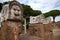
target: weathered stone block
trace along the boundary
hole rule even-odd
[[[10,21],[4,21],[2,24],[1,31],[0,29],[1,34],[0,32],[1,36],[1,39],[0,40],[19,40],[19,37],[21,33],[22,29],[22,24],[20,22]]]

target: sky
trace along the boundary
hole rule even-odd
[[[54,10],[57,9],[57,10],[60,10],[60,0],[16,0],[21,3],[26,5],[30,5],[32,9],[34,9],[34,10],[39,10],[42,11],[42,13],[44,13],[50,11],[50,10]],[[60,21],[60,16],[56,17],[56,21]],[[10,1],[9,0],[0,0],[0,2]],[[11,1],[11,0],[10,0]]]

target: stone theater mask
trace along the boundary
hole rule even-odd
[[[10,13],[9,11],[10,15],[9,13],[9,19],[16,20],[21,20],[23,15],[22,14],[22,9],[20,3],[16,2],[17,1],[12,1],[9,6],[10,8]]]

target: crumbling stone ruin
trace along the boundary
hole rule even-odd
[[[0,28],[0,40],[19,40],[19,36],[21,33],[22,29],[22,25],[21,20],[23,20],[23,16],[22,13],[23,15],[22,8],[22,7],[20,3],[14,0],[15,1],[12,1],[8,4],[3,5],[2,11],[1,12],[2,16],[0,16],[4,19],[0,19],[3,21],[1,22],[2,24]]]
[[[37,16],[30,16],[30,24],[38,23],[45,24],[52,23],[51,18],[49,17],[46,18],[43,14],[41,14]]]
[[[3,7],[1,13],[1,19],[0,24],[1,22],[0,29],[0,40],[20,40],[19,37],[20,39],[20,35],[22,32],[22,25],[21,20],[23,20],[23,12],[22,7],[20,3],[14,0],[15,1],[12,1],[8,4],[3,5]],[[27,34],[28,32],[31,37],[31,39],[29,40],[33,39],[34,40],[35,39],[36,40],[35,37],[39,39],[37,40],[53,40],[54,36],[53,35],[53,30],[52,32],[54,25],[53,23],[52,25],[50,18],[46,18],[42,15],[38,15],[40,16],[36,16],[37,20],[37,23],[33,23],[29,25],[29,29],[27,29]],[[30,36],[24,35],[28,37],[27,38]],[[56,23],[55,26],[57,25]],[[59,22],[58,24],[60,24]],[[32,21],[32,20],[31,19],[31,21]],[[25,24],[26,26],[26,23]],[[24,40],[25,40],[25,39],[24,38]]]
[[[38,37],[42,40],[53,40],[54,36],[53,35],[53,24],[30,24],[29,31],[31,36],[32,35]]]

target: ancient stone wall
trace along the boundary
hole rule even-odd
[[[45,40],[44,36],[45,38],[45,33],[44,28],[42,24],[30,24],[29,31],[30,31],[30,35],[36,36],[41,38],[41,40]]]
[[[57,28],[60,28],[60,22],[56,22],[55,25]]]
[[[19,38],[19,36],[18,35],[20,35],[22,31],[22,27],[20,22],[13,22],[13,21],[10,22],[10,21],[5,21],[2,23],[2,27],[0,28],[0,40],[15,40],[16,39],[16,40],[18,40],[17,38]],[[54,27],[54,24],[55,26],[59,26],[60,25],[60,22],[57,23],[51,23],[51,24],[30,24],[30,26],[28,32],[30,32],[30,35],[32,35],[32,36],[36,36],[42,39],[41,40],[53,40],[54,36],[53,36],[53,31],[52,31]],[[16,35],[17,38],[15,38],[15,36],[14,35]],[[7,24],[9,24],[7,25]],[[15,38],[15,39],[14,38]]]
[[[29,31],[30,31],[30,35],[37,36],[41,38],[41,40],[53,40],[53,24],[30,24]]]

